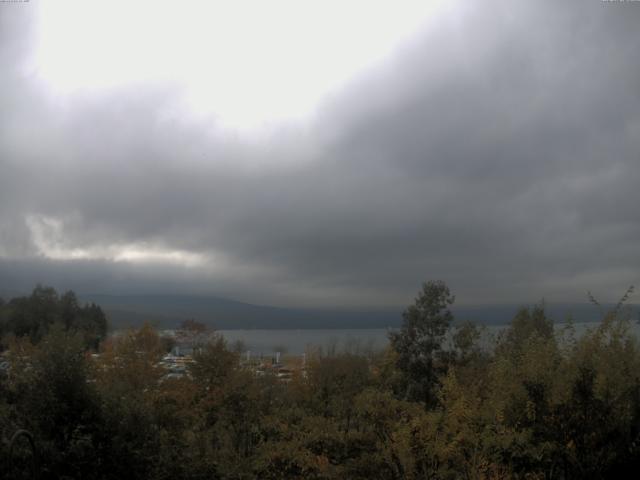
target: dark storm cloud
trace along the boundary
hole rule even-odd
[[[226,133],[209,120],[194,120],[179,111],[178,92],[166,85],[124,88],[95,96],[75,96],[60,103],[44,95],[40,84],[17,67],[28,50],[26,19],[2,7],[2,78],[0,138],[0,247],[2,288],[49,280],[65,288],[114,292],[128,290],[215,293],[246,300],[278,304],[402,304],[408,302],[423,279],[447,279],[461,301],[478,302],[580,299],[587,288],[614,296],[637,279],[640,265],[640,192],[640,64],[636,59],[640,46],[640,5],[593,2],[498,2],[462,3],[460,11],[422,34],[385,63],[360,76],[324,102],[311,126],[286,128],[265,139]],[[107,250],[115,245],[139,245],[203,255],[200,264],[180,266],[159,262],[143,264],[104,260],[46,260],[34,236],[34,225],[41,225],[46,239],[62,249]]]

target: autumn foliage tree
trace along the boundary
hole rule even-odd
[[[42,478],[117,479],[345,479],[534,479],[629,478],[640,463],[640,345],[627,310],[619,307],[605,314],[602,321],[581,333],[570,323],[559,329],[542,306],[521,308],[496,338],[481,345],[481,331],[471,323],[452,324],[452,294],[443,282],[426,282],[414,304],[405,310],[403,327],[391,336],[390,347],[379,353],[333,349],[308,353],[306,366],[283,381],[275,372],[244,363],[221,335],[209,332],[194,354],[194,362],[183,377],[168,376],[161,363],[166,347],[150,324],[104,339],[96,355],[82,332],[73,328],[74,297],[56,301],[46,292],[37,293],[39,308],[46,304],[53,308],[52,323],[41,333],[5,336],[4,375],[0,375],[0,426],[4,432],[26,427],[37,438]],[[12,478],[6,451],[0,447],[0,477]]]

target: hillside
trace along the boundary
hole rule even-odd
[[[218,329],[305,329],[318,328],[329,329],[352,328],[382,328],[400,326],[403,307],[380,309],[357,310],[341,309],[317,309],[285,308],[252,304],[216,297],[176,295],[80,295],[81,301],[98,303],[105,311],[113,328],[122,328],[128,326],[137,326],[147,321],[163,328],[173,328],[184,319],[192,318]],[[457,321],[470,320],[479,324],[496,325],[508,323],[520,305],[457,306],[453,310]],[[591,304],[550,304],[546,306],[549,316],[557,322],[565,321],[570,314],[576,322],[585,322],[596,321],[600,318],[598,310]]]

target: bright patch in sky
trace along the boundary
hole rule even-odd
[[[56,95],[67,95],[79,92],[97,93],[124,86],[174,85],[182,91],[188,108],[195,114],[213,114],[220,125],[239,129],[263,127],[280,121],[303,118],[310,114],[327,93],[338,88],[364,68],[382,60],[400,43],[421,27],[434,11],[438,0],[396,1],[330,0],[316,1],[290,0],[248,1],[113,0],[96,2],[84,0],[57,0],[41,3],[35,60],[38,72]]]
[[[190,267],[204,264],[207,260],[204,256],[197,253],[181,250],[167,249],[144,242],[121,244],[80,246],[69,246],[65,229],[64,222],[57,218],[40,215],[31,215],[26,218],[26,222],[31,234],[31,239],[40,256],[54,260],[105,260],[118,262],[139,263],[167,263]]]

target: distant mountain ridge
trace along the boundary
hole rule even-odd
[[[339,309],[287,308],[251,304],[212,296],[166,295],[115,295],[90,294],[78,296],[82,302],[95,302],[104,309],[113,328],[136,327],[147,321],[161,328],[174,328],[183,320],[191,318],[209,325],[217,329],[326,329],[399,327],[402,322],[402,307],[362,310]],[[496,325],[508,323],[522,305],[453,306],[452,310],[457,321],[469,320],[479,324]],[[575,322],[591,322],[600,320],[601,315],[596,307],[589,303],[549,304],[545,306],[549,316],[556,322],[565,322],[570,314]],[[631,305],[633,316],[637,318],[638,307]],[[606,310],[613,305],[603,305]]]
[[[319,309],[285,308],[250,304],[216,297],[209,297],[174,295],[81,295],[80,300],[95,302],[105,310],[114,327],[133,326],[149,321],[163,327],[172,328],[184,319],[192,318],[218,329],[272,329],[321,328],[381,328],[397,325],[401,313],[401,309],[387,309],[371,311],[354,311],[334,309]]]

